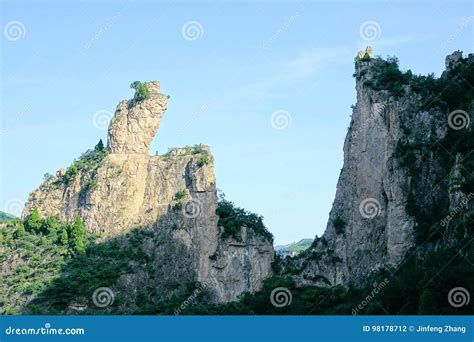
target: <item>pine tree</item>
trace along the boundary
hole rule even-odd
[[[26,233],[24,225],[20,223],[17,228],[14,233],[14,237],[17,238],[18,238],[25,235]]]
[[[82,220],[78,215],[73,225],[71,226],[71,230],[69,235],[70,239],[69,238],[70,246],[73,251],[79,254],[84,254],[85,252],[85,238],[86,240],[85,232],[85,228]]]
[[[68,245],[68,241],[69,241],[67,229],[63,228],[63,229],[60,235],[60,243],[64,245]]]
[[[104,145],[102,140],[101,138],[97,144],[94,149],[97,151],[101,151],[100,152],[104,150]]]
[[[43,220],[43,225],[42,229],[44,232],[45,233],[51,234],[56,232],[59,227],[59,224],[57,220],[54,216],[48,216],[47,218]]]
[[[37,208],[34,208],[30,215],[28,217],[25,223],[26,227],[27,230],[32,231],[38,233],[41,231],[43,225],[43,221],[41,217]]]

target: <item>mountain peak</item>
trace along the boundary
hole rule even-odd
[[[143,82],[135,81],[130,86],[135,89],[134,99],[121,101],[118,105],[115,114],[110,123],[108,131],[108,148],[111,153],[124,154],[148,154],[151,143],[159,128],[161,120],[167,108],[168,100],[168,96],[161,94],[159,81]]]

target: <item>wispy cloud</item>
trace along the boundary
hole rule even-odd
[[[406,35],[402,35],[391,37],[381,38],[377,40],[371,41],[370,43],[361,40],[358,45],[361,49],[367,45],[371,45],[372,47],[378,49],[391,47],[389,48],[399,47],[410,44],[413,44],[426,41],[434,38],[433,36],[428,34],[424,35],[416,35],[408,34]]]
[[[258,97],[271,95],[272,91],[290,86],[296,86],[300,83],[315,77],[318,72],[336,64],[345,63],[353,57],[353,53],[352,49],[345,47],[337,47],[333,48],[319,48],[306,50],[299,53],[289,60],[271,63],[266,66],[266,70],[271,69],[273,76],[258,79],[254,81],[243,85],[237,91],[239,96],[249,96]]]
[[[310,77],[320,70],[326,68],[331,65],[347,62],[348,57],[352,55],[351,49],[344,47],[336,47],[334,48],[321,48],[304,51],[293,59],[283,65],[287,79],[292,80],[301,80]]]

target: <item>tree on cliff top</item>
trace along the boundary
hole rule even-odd
[[[143,100],[148,99],[150,95],[149,90],[146,84],[139,81],[135,81],[129,86],[133,89],[135,89],[135,92],[133,100],[135,102],[139,102]]]

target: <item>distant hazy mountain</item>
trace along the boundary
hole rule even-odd
[[[308,248],[309,248],[313,241],[313,239],[303,239],[297,242],[285,245],[279,245],[274,247],[277,254],[283,257],[289,256],[293,256],[297,255]]]
[[[9,214],[4,212],[0,211],[0,222],[8,221],[15,218],[15,216]]]

